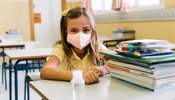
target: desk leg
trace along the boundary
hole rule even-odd
[[[18,100],[18,64],[20,60],[16,61],[16,62],[14,66],[14,73],[15,77],[14,75],[15,79],[15,100]]]
[[[2,82],[3,84],[5,80],[5,90],[7,90],[7,82],[6,69],[6,65],[7,63],[5,61],[5,56],[4,49],[6,48],[2,48],[2,58],[3,56],[2,63]]]
[[[4,83],[4,69],[5,65],[4,67],[5,60],[5,57],[4,48],[2,48],[2,59],[3,57],[2,62],[2,83]]]
[[[13,61],[9,60],[9,100],[12,100],[12,70],[11,72],[12,68],[12,62]]]
[[[6,67],[7,63],[5,61],[3,65],[4,69],[4,73],[5,77],[4,75],[5,79],[5,90],[7,90],[7,78],[6,71]]]

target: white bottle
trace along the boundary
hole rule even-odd
[[[77,70],[73,71],[73,77],[71,81],[72,85],[72,90],[73,92],[72,91],[73,95],[73,100],[83,100],[84,90],[85,82],[83,78],[83,75],[81,70]]]

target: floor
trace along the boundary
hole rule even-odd
[[[5,88],[4,83],[3,85],[1,81],[2,79],[2,75],[1,77],[2,73],[1,75],[2,71],[1,63],[2,65],[2,60],[0,57],[0,100],[8,100],[9,98],[9,89],[8,91],[9,83],[7,86],[7,90],[5,90]],[[19,89],[18,94],[19,92],[18,96],[19,100],[24,100],[24,73],[25,75],[24,71],[20,71],[18,72],[19,78],[18,83]],[[40,96],[37,94],[31,89],[30,90],[30,99],[33,100],[41,100]],[[13,84],[12,82],[13,86],[13,89],[12,87],[13,94],[12,92],[13,98],[12,99],[14,100],[14,84],[14,80],[12,80]],[[9,81],[8,74],[9,74],[7,69],[7,84]]]

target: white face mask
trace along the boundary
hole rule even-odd
[[[77,48],[80,49],[82,49],[87,46],[90,42],[91,34],[85,34],[81,32],[80,33],[74,34],[68,34],[67,38],[67,42],[71,44]]]

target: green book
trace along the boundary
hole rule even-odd
[[[174,56],[170,56],[166,57],[168,56],[162,57],[164,56],[160,57],[148,58],[141,58],[126,56],[117,54],[119,53],[112,51],[110,52],[103,52],[102,54],[106,55],[113,59],[128,63],[139,65],[145,67],[149,67],[147,68],[154,67],[151,65],[163,64],[168,63],[166,64],[170,63],[175,62],[175,56],[173,55]]]

